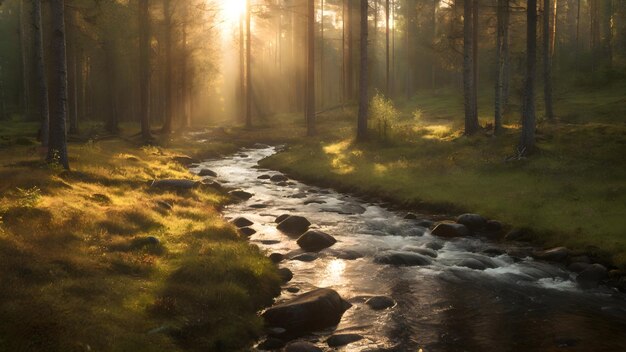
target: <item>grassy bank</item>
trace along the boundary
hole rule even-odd
[[[541,122],[538,128],[538,153],[527,159],[506,161],[515,151],[519,136],[518,116],[514,106],[505,119],[506,133],[496,138],[486,133],[470,138],[462,136],[462,103],[456,94],[447,91],[418,95],[414,100],[396,102],[401,116],[387,139],[378,137],[375,130],[370,143],[357,145],[352,142],[354,110],[337,111],[321,116],[321,136],[314,139],[289,138],[290,148],[264,161],[264,166],[281,170],[297,178],[369,194],[374,194],[397,203],[424,210],[459,212],[466,211],[476,212],[518,227],[528,227],[536,231],[535,242],[548,246],[561,245],[611,256],[617,265],[626,266],[626,238],[624,234],[626,207],[626,126],[623,121],[626,102],[617,87],[608,87],[590,98],[585,92],[565,91],[556,94],[558,123]],[[264,131],[271,136],[285,135],[289,125],[285,122]],[[486,99],[480,114],[483,125],[489,122],[490,114]]]
[[[2,123],[0,134],[0,285],[0,351],[174,351],[179,350],[228,351],[245,350],[263,328],[256,311],[269,304],[279,291],[279,281],[273,265],[221,218],[217,209],[228,200],[222,193],[202,188],[185,192],[161,191],[150,189],[146,181],[163,178],[193,178],[184,167],[172,161],[172,157],[182,152],[206,157],[235,150],[237,146],[226,143],[196,143],[174,140],[160,143],[168,147],[139,147],[130,137],[70,144],[72,172],[42,163],[39,149],[33,140],[35,125]]]

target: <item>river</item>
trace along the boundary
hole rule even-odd
[[[314,261],[284,260],[279,266],[289,268],[294,274],[293,280],[286,284],[277,302],[284,301],[315,288],[324,287],[332,288],[354,305],[344,315],[335,331],[324,331],[302,338],[313,342],[325,350],[330,350],[324,340],[333,333],[357,333],[365,338],[340,349],[346,351],[481,351],[626,351],[626,295],[606,287],[590,290],[581,290],[573,280],[574,274],[558,266],[534,260],[526,255],[528,249],[471,238],[444,240],[431,235],[428,229],[417,226],[415,220],[405,220],[403,214],[352,196],[290,180],[283,184],[257,178],[262,175],[275,175],[279,172],[260,169],[257,162],[277,152],[273,146],[255,149],[244,149],[229,157],[202,162],[194,171],[209,168],[218,174],[217,181],[228,187],[240,188],[255,195],[251,199],[227,207],[224,214],[228,218],[242,216],[254,222],[255,233],[249,241],[269,253],[281,253],[290,258],[302,253],[294,239],[276,230],[275,218],[281,214],[302,215],[311,221],[312,227],[333,235],[338,241],[335,245],[319,253]],[[389,250],[412,250],[416,248],[433,248],[437,256],[430,265],[417,267],[398,267],[373,262],[374,255]],[[379,295],[389,296],[398,303],[388,310],[374,311],[364,303],[367,298]],[[475,270],[457,265],[466,258],[473,258],[488,264],[491,268]]]

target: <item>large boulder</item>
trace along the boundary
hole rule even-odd
[[[333,335],[326,340],[327,343],[329,347],[338,347],[347,345],[354,342],[359,341],[363,339],[363,336],[362,336],[358,334],[348,333],[350,334],[337,334]]]
[[[275,223],[280,223],[290,216],[289,214],[283,214],[279,216],[275,219]]]
[[[452,223],[438,223],[432,231],[433,235],[446,238],[462,237],[466,237],[471,234],[469,230],[466,226],[462,224]]]
[[[403,251],[413,252],[434,258],[438,258],[438,254],[436,250],[429,248],[425,248],[408,245],[408,246],[401,247]]]
[[[286,218],[277,225],[277,229],[280,231],[290,235],[295,235],[299,236],[306,232],[311,224],[307,219],[301,216],[289,216]]]
[[[244,228],[239,228],[238,231],[242,236],[249,237],[255,234],[257,231],[249,227],[242,227]]]
[[[167,189],[184,190],[188,190],[193,189],[199,186],[201,184],[198,182],[193,180],[181,179],[163,179],[161,180],[155,180],[149,185],[153,188]]]
[[[292,280],[293,278],[293,274],[291,270],[287,268],[280,268],[277,270],[279,276],[283,282],[288,282]]]
[[[249,226],[253,225],[253,222],[243,217],[238,217],[233,220],[230,222],[238,228],[248,227]]]
[[[289,179],[285,176],[281,174],[277,174],[270,177],[270,181],[275,182],[284,182],[288,180]]]
[[[209,169],[201,169],[198,175],[202,177],[216,177],[218,176],[217,173]]]
[[[606,279],[608,277],[608,273],[607,268],[600,264],[593,264],[585,269],[577,276],[576,280],[581,287],[586,289],[593,288],[597,287],[601,281]]]
[[[299,334],[321,330],[330,327],[335,326],[339,323],[344,312],[352,306],[352,305],[343,299],[336,291],[326,288],[320,288],[298,296],[290,301],[277,305],[266,310],[262,315],[268,326],[284,328],[290,333]]]
[[[390,308],[394,306],[395,306],[396,302],[391,298],[386,296],[377,296],[370,298],[365,302],[371,309],[376,310],[382,310]]]
[[[387,264],[399,266],[421,266],[430,265],[432,262],[431,258],[417,253],[401,251],[386,251],[375,256],[374,262],[381,264]]]
[[[533,257],[537,259],[554,262],[564,262],[569,256],[570,252],[567,248],[563,247],[557,247],[551,249],[533,252]]]
[[[298,341],[296,341],[288,344],[285,349],[285,352],[323,352],[322,349],[321,349],[314,345],[308,342]]]
[[[456,222],[465,226],[472,231],[477,231],[482,229],[486,226],[487,220],[480,215],[476,214],[471,214],[463,214],[457,217]]]
[[[313,230],[309,230],[302,235],[298,238],[297,243],[300,247],[306,251],[312,252],[316,252],[329,247],[336,243],[337,241],[334,237],[326,233],[319,231]]]
[[[243,200],[247,200],[251,198],[253,195],[253,194],[239,189],[228,192],[230,195],[238,198]]]

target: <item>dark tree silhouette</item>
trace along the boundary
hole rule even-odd
[[[65,169],[69,169],[69,165],[67,152],[66,129],[68,91],[67,84],[67,68],[66,45],[65,27],[64,0],[50,0],[52,31],[51,59],[53,72],[51,76],[51,80],[54,93],[50,100],[50,131],[47,162],[59,162]]]

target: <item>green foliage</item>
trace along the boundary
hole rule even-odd
[[[17,187],[16,190],[18,199],[17,202],[20,207],[29,208],[35,207],[41,199],[41,189],[35,186],[30,188],[25,189]]]
[[[391,100],[387,98],[383,95],[377,92],[370,102],[370,114],[373,119],[374,120],[378,130],[378,135],[382,138],[386,139],[388,135],[388,130],[393,129],[400,115],[398,111]]]

